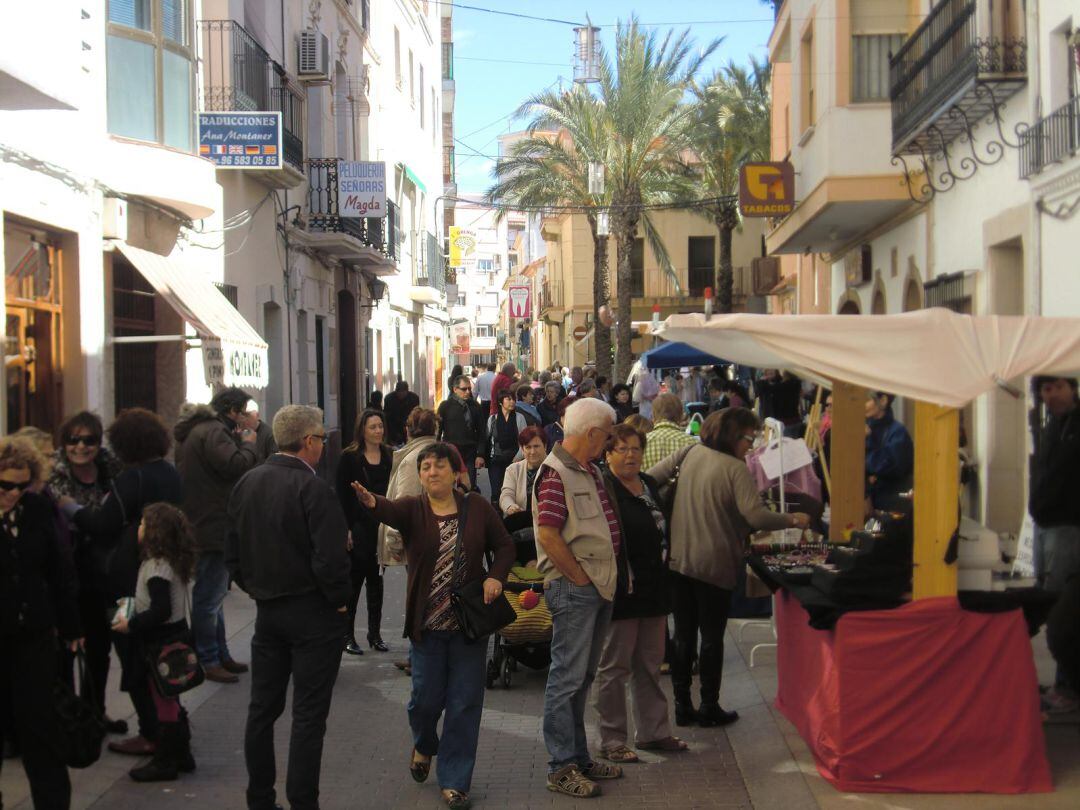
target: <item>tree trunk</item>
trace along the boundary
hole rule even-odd
[[[625,382],[633,364],[631,348],[632,333],[631,328],[632,321],[631,300],[632,295],[631,282],[631,252],[636,232],[637,218],[620,222],[616,230],[617,247],[618,251],[617,272],[618,287],[617,292],[616,361],[616,369],[615,374],[617,382]]]
[[[716,218],[716,223],[719,234],[719,264],[717,280],[717,312],[721,314],[731,313],[733,309],[733,270],[732,251],[733,231],[737,224],[729,212],[721,211]]]
[[[595,217],[589,216],[589,222],[592,232],[594,248],[594,306],[593,317],[597,375],[611,379],[612,371],[612,355],[611,330],[601,322],[600,313],[601,306],[609,305],[610,297],[608,267],[608,237],[597,235]]]

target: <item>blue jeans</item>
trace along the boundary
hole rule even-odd
[[[437,779],[441,788],[469,792],[475,763],[486,681],[487,642],[467,644],[464,635],[458,631],[425,631],[419,642],[412,642],[410,654],[412,685],[408,714],[416,751],[425,756],[436,756]],[[439,717],[443,717],[442,740],[437,731]]]
[[[550,755],[549,771],[554,772],[574,762],[582,769],[591,762],[586,739],[584,716],[591,685],[595,676],[612,612],[612,602],[601,597],[593,584],[579,586],[562,577],[549,582],[546,592],[546,601],[553,618],[553,634],[551,646],[551,661],[545,694],[543,729],[545,744]]]
[[[1045,528],[1036,525],[1034,537],[1034,557],[1036,573],[1040,585],[1047,590],[1059,594],[1065,590],[1066,583],[1071,576],[1080,573],[1080,527],[1064,525]],[[1070,682],[1062,667],[1058,665],[1055,676],[1055,687],[1071,692],[1080,691],[1080,684]]]
[[[201,663],[204,667],[220,665],[222,661],[231,659],[226,640],[223,609],[222,604],[228,589],[229,574],[224,562],[223,552],[201,552],[198,557],[192,594],[191,617],[196,649]]]

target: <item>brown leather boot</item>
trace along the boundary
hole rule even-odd
[[[137,735],[120,741],[110,741],[107,746],[110,751],[121,754],[135,756],[144,756],[151,755],[155,752],[156,748],[154,741],[146,739],[140,735]]]

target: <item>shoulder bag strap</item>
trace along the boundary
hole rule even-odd
[[[681,469],[689,452],[697,445],[688,445],[679,452],[670,482],[667,487],[667,492],[666,503],[661,506],[666,509],[669,520],[674,510],[677,486],[681,472]]]

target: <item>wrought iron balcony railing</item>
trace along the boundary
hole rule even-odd
[[[564,305],[563,285],[561,280],[546,280],[541,284],[540,291],[540,310],[541,312],[551,309],[562,309]]]
[[[441,46],[442,79],[446,80],[454,80],[454,46],[452,42],[444,42]]]
[[[1040,172],[1051,164],[1061,161],[1080,152],[1080,96],[1076,96],[1059,108],[1038,121],[1022,134],[1021,143],[1020,175],[1022,179],[1030,177]]]
[[[426,234],[422,265],[418,269],[416,280],[416,286],[429,286],[445,294],[446,288],[446,265],[440,242],[434,235],[429,232]]]
[[[201,20],[199,24],[203,56],[201,98],[203,111],[225,112],[230,111],[278,111],[282,112],[283,154],[286,162],[303,172],[304,97],[288,83],[285,71],[244,27],[232,20]]]
[[[339,158],[313,158],[307,160],[309,214],[307,224],[309,230],[318,232],[341,233],[351,236],[365,245],[374,249],[388,258],[397,261],[397,240],[394,225],[395,218],[394,203],[387,201],[387,215],[383,218],[371,218],[343,217],[339,215]]]
[[[893,154],[928,152],[946,145],[986,115],[997,115],[1002,102],[1022,87],[1026,79],[1026,42],[1021,32],[1010,29],[1022,25],[1022,20],[1009,20],[1007,10],[996,13],[991,0],[939,0],[927,17],[890,60],[890,95],[892,106]],[[926,134],[932,124],[935,131]]]

